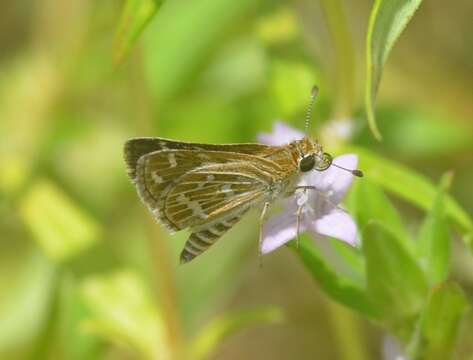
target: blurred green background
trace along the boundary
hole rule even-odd
[[[384,332],[326,297],[290,250],[283,248],[265,257],[263,269],[258,267],[256,212],[248,217],[211,249],[188,265],[178,266],[179,253],[188,233],[171,236],[153,220],[128,180],[122,158],[122,143],[133,136],[157,136],[189,141],[216,143],[255,141],[258,132],[269,131],[277,118],[302,129],[311,86],[316,82],[321,89],[310,133],[321,141],[327,150],[336,153],[345,144],[355,144],[404,164],[437,182],[442,173],[453,169],[455,176],[451,192],[468,213],[473,213],[473,39],[471,35],[472,1],[462,0],[449,4],[440,0],[426,1],[403,33],[386,66],[378,97],[377,119],[385,141],[377,143],[367,128],[363,106],[365,37],[371,2],[364,0],[327,1],[171,0],[164,2],[139,39],[118,62],[113,60],[121,54],[120,21],[124,3],[118,0],[84,1],[27,0],[3,3],[0,18],[0,353],[2,359],[110,359],[163,358],[190,346],[204,359],[381,359]],[[457,238],[453,245],[453,275],[468,293],[473,293],[473,260]],[[408,227],[415,228],[423,215],[418,209],[396,199]]]

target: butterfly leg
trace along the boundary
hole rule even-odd
[[[296,213],[296,247],[298,252],[300,249],[300,230],[302,214],[303,209],[305,204],[307,200],[304,200],[298,205],[298,207]],[[305,199],[307,199],[307,189],[303,189],[303,195]]]
[[[259,263],[260,267],[262,267],[262,253],[263,233],[263,227],[267,212],[269,208],[270,204],[269,202],[265,202],[260,216],[260,222],[259,241],[258,249]]]

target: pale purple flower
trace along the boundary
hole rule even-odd
[[[262,251],[265,255],[296,237],[297,227],[297,206],[304,204],[300,226],[300,232],[308,231],[313,237],[321,235],[336,238],[354,246],[358,244],[358,234],[356,224],[350,215],[338,206],[352,184],[353,175],[347,171],[332,166],[326,170],[321,172],[316,170],[311,171],[303,175],[298,185],[308,185],[315,186],[319,191],[309,190],[305,192],[299,192],[289,198],[283,200],[284,212],[273,216],[263,225],[263,235]],[[304,134],[280,122],[276,122],[272,134],[259,134],[259,142],[272,145],[282,145],[294,140],[303,138]],[[347,154],[334,158],[333,163],[348,169],[356,169],[357,163],[357,156],[353,154]]]
[[[383,355],[383,359],[386,360],[409,360],[407,356],[404,354],[398,341],[393,337],[389,335],[386,335],[383,340],[383,350],[382,348]]]

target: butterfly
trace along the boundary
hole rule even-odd
[[[310,186],[297,186],[301,175],[310,171],[324,171],[332,165],[332,156],[324,151],[319,143],[306,137],[281,146],[273,146],[253,143],[239,144],[206,144],[182,142],[156,137],[143,137],[129,139],[124,145],[124,156],[128,173],[141,199],[156,219],[172,233],[185,229],[190,229],[191,233],[180,255],[181,264],[188,262],[204,252],[230,229],[251,209],[257,207],[262,209],[260,217],[262,223],[270,205],[277,199],[293,195],[296,190],[318,190]],[[362,176],[361,171],[342,168],[357,176]],[[262,226],[260,226],[260,250],[262,237]]]

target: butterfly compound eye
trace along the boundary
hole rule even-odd
[[[309,155],[307,156],[302,158],[299,164],[300,171],[305,172],[307,172],[313,170],[315,166],[315,156],[313,155]]]
[[[327,169],[331,166],[332,162],[332,157],[330,154],[326,153],[325,152],[316,167],[316,170],[321,171],[323,171]]]

